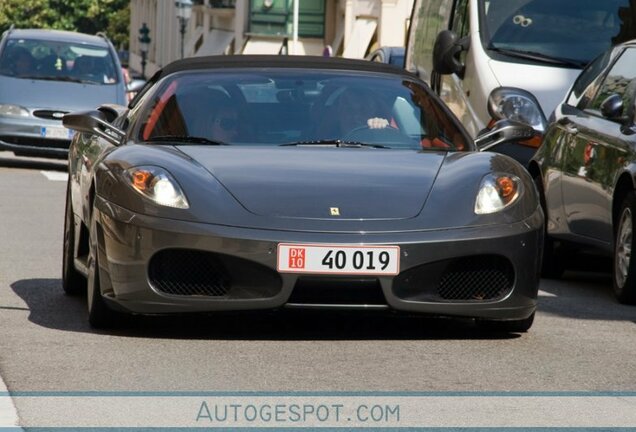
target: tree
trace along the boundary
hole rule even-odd
[[[0,33],[6,30],[13,24],[17,28],[45,28],[75,31],[91,34],[105,32],[117,47],[128,47],[130,11],[129,0],[1,0],[2,4],[0,8]]]
[[[117,48],[123,47],[127,49],[129,42],[130,14],[130,2],[127,1],[124,7],[112,13],[108,24],[107,33]]]
[[[56,20],[56,12],[50,9],[49,0],[32,0],[25,2],[22,0],[2,0],[2,7],[0,7],[0,32],[4,32],[12,25],[25,28],[31,27],[42,28],[57,28],[52,25]]]

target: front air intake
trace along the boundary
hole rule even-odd
[[[184,249],[182,250],[174,249],[162,251],[153,256],[149,268],[149,278],[152,285],[158,290],[167,294],[182,296],[206,296],[221,297],[227,295],[232,283],[229,273],[215,253]]]

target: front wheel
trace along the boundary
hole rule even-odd
[[[86,291],[86,278],[76,270],[74,262],[74,248],[75,240],[74,219],[70,189],[70,181],[68,182],[66,198],[63,246],[62,279],[62,285],[64,290],[67,295],[77,295]]]
[[[614,294],[620,303],[629,304],[636,304],[636,260],[632,259],[631,254],[634,243],[634,217],[636,214],[636,196],[634,192],[630,192],[623,201],[615,230],[613,277]]]
[[[100,278],[100,268],[98,256],[97,230],[95,218],[95,210],[93,208],[91,224],[89,249],[88,268],[88,279],[87,296],[88,318],[89,324],[94,328],[110,328],[122,323],[122,314],[113,310],[107,305],[102,296]]]

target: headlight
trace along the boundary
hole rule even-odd
[[[544,132],[546,128],[546,120],[537,100],[532,94],[522,89],[505,87],[501,87],[493,90],[489,96],[488,109],[491,116],[494,120],[508,119],[522,122],[531,126],[536,130],[540,132]]]
[[[474,210],[476,214],[489,214],[501,211],[516,201],[522,195],[522,184],[520,179],[516,176],[510,174],[498,173],[494,173],[486,176],[482,179],[475,203]]]
[[[15,105],[7,104],[0,104],[0,115],[4,116],[23,117],[29,117],[29,111],[23,107]]]
[[[168,172],[161,168],[150,166],[142,166],[128,169],[126,172],[130,184],[136,191],[160,205],[176,208],[186,209],[190,207],[185,196],[185,195],[176,181]]]

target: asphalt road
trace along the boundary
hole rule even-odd
[[[526,335],[495,335],[481,332],[469,322],[360,314],[308,313],[142,318],[129,329],[106,332],[93,331],[86,322],[85,299],[64,296],[61,286],[61,260],[66,163],[57,161],[19,159],[0,151],[0,374],[10,391],[208,391],[215,390],[300,391],[601,391],[636,390],[636,307],[619,306],[612,297],[606,260],[581,256],[578,267],[589,271],[568,271],[563,281],[542,280],[539,312],[532,330]],[[17,402],[18,414],[27,421],[33,414]]]

